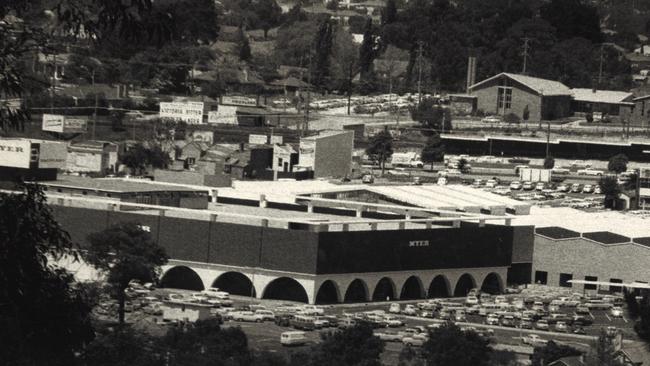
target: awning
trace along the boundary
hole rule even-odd
[[[581,280],[578,279],[574,280],[568,280],[567,282],[571,283],[580,284],[590,285],[605,286],[609,286],[622,287],[640,289],[650,289],[650,284],[637,282],[629,283],[622,283],[603,281],[597,281]]]

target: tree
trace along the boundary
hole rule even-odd
[[[589,366],[624,366],[615,357],[615,351],[613,341],[611,337],[607,335],[604,329],[601,330],[594,346],[586,356],[586,364]]]
[[[393,153],[393,149],[392,145],[393,139],[389,131],[385,127],[385,129],[375,135],[370,139],[368,147],[366,149],[366,154],[371,157],[372,160],[379,162],[381,169],[381,173],[383,177],[385,168],[385,164],[387,160],[391,157]]]
[[[564,345],[560,345],[551,340],[543,347],[535,347],[534,352],[532,356],[532,366],[544,366],[556,361],[557,360],[564,357],[574,356],[578,356],[582,353],[575,348],[568,346]]]
[[[314,51],[315,51],[313,63],[313,67],[311,67],[312,83],[317,86],[324,87],[329,80],[331,73],[331,58],[333,42],[333,30],[332,23],[329,16],[320,23],[314,42]]]
[[[348,98],[348,103],[347,114],[350,114],[352,87],[352,81],[358,69],[358,51],[357,47],[354,43],[351,35],[342,28],[337,28],[332,58],[332,74],[336,81],[337,89],[346,91]]]
[[[362,81],[367,81],[373,70],[373,63],[380,49],[378,38],[374,31],[371,18],[369,18],[366,23],[363,40],[359,50],[359,62],[360,74]]]
[[[282,14],[282,9],[275,0],[258,0],[256,3],[254,8],[257,13],[260,20],[260,25],[264,32],[264,38],[267,39],[268,33],[270,29],[279,25]]]
[[[467,171],[468,167],[468,163],[467,159],[463,158],[462,158],[458,160],[458,170],[463,173],[464,173]]]
[[[0,358],[5,365],[75,365],[75,354],[81,351],[94,337],[90,316],[90,308],[85,294],[75,281],[73,276],[57,264],[60,259],[77,259],[78,252],[67,234],[55,220],[41,188],[35,185],[18,185],[16,193],[0,193],[0,343]]]
[[[99,232],[91,234],[87,238],[89,245],[83,256],[84,260],[107,275],[106,282],[112,286],[118,301],[119,322],[124,323],[125,291],[131,281],[136,280],[143,282],[155,282],[158,277],[159,267],[167,262],[168,257],[164,249],[158,246],[153,240],[150,233],[141,229],[140,225],[133,223],[119,223]]]
[[[421,159],[423,163],[431,163],[431,170],[433,170],[433,162],[440,162],[444,160],[445,147],[439,135],[435,134],[428,138],[426,145],[423,148],[421,152]]]
[[[634,326],[635,331],[639,337],[647,343],[650,343],[650,297],[645,294],[640,303],[639,308],[639,318],[636,322]]]
[[[524,108],[522,115],[522,118],[524,121],[528,121],[530,116],[529,106],[527,104]]]
[[[457,365],[458,366],[474,366],[489,365],[491,351],[489,347],[489,341],[480,336],[475,331],[463,331],[457,325],[449,324],[430,332],[429,340],[422,346],[422,353],[427,365],[432,366]]]
[[[426,136],[430,136],[435,133],[440,133],[446,131],[450,131],[452,128],[451,113],[449,109],[445,108],[438,104],[431,98],[424,98],[417,106],[411,110],[411,118],[415,121],[419,122],[422,126],[421,133]]]
[[[552,26],[556,28],[559,38],[564,39],[579,37],[598,43],[602,41],[602,35],[600,31],[600,18],[597,8],[581,0],[553,0],[540,7],[540,14],[543,19],[549,22]]]
[[[511,112],[511,113],[506,114],[504,117],[504,121],[509,124],[518,124],[521,122],[521,118],[516,114]]]
[[[339,2],[338,0],[328,0],[326,4],[326,9],[333,11],[337,11],[338,10]]]
[[[239,53],[239,59],[242,61],[250,61],[251,57],[251,50],[249,40],[242,26],[240,26],[238,30]]]
[[[639,304],[636,298],[635,290],[629,290],[625,287],[623,290],[624,299],[626,303],[628,316],[630,319],[635,320],[639,317]]]
[[[162,364],[164,356],[152,351],[152,347],[157,339],[149,335],[143,331],[138,330],[133,327],[124,326],[113,329],[102,329],[98,331],[97,337],[85,350],[82,358],[87,365],[104,366],[122,365],[145,366],[153,366]]]
[[[602,193],[605,195],[604,204],[606,208],[615,208],[617,201],[621,192],[621,190],[618,184],[616,176],[604,176],[600,178],[598,184]]]
[[[385,8],[383,9],[382,16],[382,25],[394,23],[397,19],[397,7],[396,0],[387,0]]]
[[[543,168],[546,169],[553,169],[555,165],[555,159],[551,156],[547,156],[544,160],[543,164]]]
[[[616,173],[619,174],[626,171],[629,160],[626,155],[622,154],[618,154],[610,158],[608,165],[608,170]]]
[[[384,344],[378,337],[374,336],[372,327],[368,324],[363,322],[355,326],[342,330],[344,331],[329,333],[322,333],[322,339],[321,343],[311,348],[309,352],[309,360],[305,365],[313,366],[381,366],[380,356],[384,348]]]

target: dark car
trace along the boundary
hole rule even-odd
[[[278,314],[280,315],[275,315],[275,318],[274,323],[279,326],[288,327],[291,325],[291,320],[293,316],[289,314]]]
[[[584,326],[588,326],[593,324],[593,320],[590,316],[578,315],[574,315],[572,319],[574,325],[583,327]]]

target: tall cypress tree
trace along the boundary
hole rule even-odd
[[[397,7],[396,0],[387,0],[386,5],[383,12],[382,13],[382,24],[389,24],[395,22],[397,19]]]
[[[333,32],[332,25],[329,18],[321,22],[314,44],[315,57],[312,61],[312,82],[313,84],[321,87],[325,85],[330,75],[330,58],[332,51],[332,44]]]
[[[373,67],[373,62],[376,56],[377,51],[377,47],[376,36],[373,31],[372,19],[368,19],[366,25],[364,34],[363,41],[359,50],[359,66],[361,74],[362,80],[372,71]]]

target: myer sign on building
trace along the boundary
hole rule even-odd
[[[32,159],[31,148],[31,142],[28,140],[10,140],[2,139],[0,142],[0,166],[19,168],[29,168]],[[35,159],[38,159],[37,154]]]
[[[43,114],[42,130],[46,131],[64,133],[81,133],[86,132],[87,126],[87,118],[83,117],[71,117],[60,115],[47,114]]]
[[[180,121],[183,121],[189,124],[199,124],[203,123],[204,102],[160,102],[160,118],[168,118]]]

